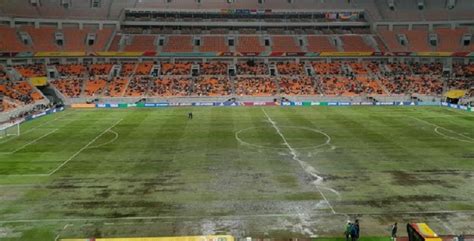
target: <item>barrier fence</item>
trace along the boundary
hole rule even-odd
[[[292,102],[240,102],[229,101],[225,102],[188,102],[190,103],[175,102],[142,103],[129,104],[123,103],[112,103],[90,104],[72,104],[71,107],[76,108],[130,108],[134,107],[139,108],[167,107],[186,106],[215,106],[213,107],[223,106],[231,107],[238,106],[279,106],[283,107],[302,106],[308,107],[311,106],[440,106],[474,112],[474,108],[473,107],[454,104],[443,102],[406,102],[408,101],[400,102],[395,101],[393,102],[316,102],[312,101]]]

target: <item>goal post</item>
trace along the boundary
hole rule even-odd
[[[20,123],[10,123],[6,124],[0,125],[0,139],[3,138],[5,138],[9,136],[19,136],[20,134]]]

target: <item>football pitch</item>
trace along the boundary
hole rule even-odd
[[[282,237],[342,236],[345,221],[357,218],[361,220],[361,234],[368,236],[388,236],[391,222],[426,222],[441,234],[472,233],[474,226],[474,114],[440,107],[188,107],[155,109],[113,109],[68,110],[21,124],[21,135],[0,139],[0,240],[52,240],[59,238],[171,236],[175,235],[230,234],[237,236]],[[195,118],[187,119],[191,110]]]

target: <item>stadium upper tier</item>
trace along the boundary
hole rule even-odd
[[[393,21],[447,20],[458,20],[472,19],[472,14],[474,7],[471,0],[457,0],[453,7],[447,5],[445,0],[416,1],[412,0],[394,0],[392,9],[389,1],[373,0],[269,0],[264,1],[252,0],[203,0],[199,1],[193,0],[138,0],[115,0],[71,1],[46,0],[36,1],[40,4],[32,4],[30,0],[16,0],[14,1],[0,1],[0,9],[3,16],[37,18],[57,18],[109,20],[120,20],[128,10],[137,10],[146,11],[154,9],[182,9],[203,11],[208,10],[235,9],[270,9],[279,10],[283,9],[300,10],[343,10],[364,9],[376,21],[388,20]],[[420,1],[423,5],[419,5]]]
[[[127,28],[118,32],[111,28],[105,27],[101,29],[90,27],[79,28],[69,26],[65,26],[61,29],[51,26],[43,26],[36,28],[30,25],[19,25],[14,28],[4,25],[0,25],[0,52],[27,52],[58,51],[69,52],[73,51],[94,52],[101,51],[136,52],[179,53],[208,52],[239,52],[243,53],[280,52],[430,52],[440,51],[445,52],[474,52],[474,41],[471,41],[473,30],[467,27],[459,27],[454,29],[445,27],[436,27],[431,30],[427,28],[414,28],[410,29],[398,27],[391,30],[385,27],[379,27],[376,33],[371,33],[366,29],[354,28],[342,29],[308,30],[304,32],[290,31],[279,29],[269,29],[266,34],[247,32],[230,34],[214,33],[207,31],[192,33],[182,29],[180,34],[158,29],[154,31],[144,30],[140,28]],[[94,41],[89,41],[92,35]]]

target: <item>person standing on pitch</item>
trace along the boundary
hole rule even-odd
[[[391,233],[391,237],[392,241],[396,241],[397,233],[397,222],[395,222],[392,226]]]
[[[190,112],[188,114],[188,119],[193,119],[193,114],[194,113]]]
[[[357,241],[359,239],[360,235],[360,230],[359,221],[360,220],[356,219],[354,224],[353,225],[353,229],[355,230],[355,234],[354,237],[351,231],[351,236],[353,236],[352,239],[353,241]]]
[[[352,225],[350,221],[351,220],[348,220],[346,225],[345,228],[344,235],[345,233],[346,241],[350,241],[349,239],[350,237]]]

